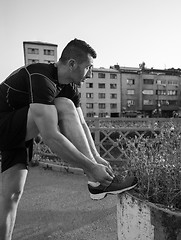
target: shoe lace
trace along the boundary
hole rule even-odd
[[[115,183],[121,183],[119,182],[123,181],[123,177],[120,175],[115,175],[115,177],[114,177],[112,182]]]

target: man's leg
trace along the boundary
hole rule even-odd
[[[57,98],[55,101],[55,105],[58,113],[59,125],[60,131],[73,143],[76,148],[92,161],[96,162],[93,156],[88,143],[84,130],[82,126],[76,109],[72,101],[66,98]],[[95,181],[89,176],[87,176],[89,181]]]
[[[11,240],[14,226],[16,218],[16,216],[18,205],[22,195],[28,172],[27,168],[26,168],[25,164],[19,163],[18,163],[13,166],[2,173],[1,172],[2,187],[2,191],[0,199],[0,240]],[[29,110],[27,120],[26,136],[25,141],[27,141],[37,136],[38,132],[38,131]],[[26,158],[25,161],[26,163]]]
[[[27,175],[27,170],[24,165],[25,164],[17,164],[14,166],[2,173],[2,190],[0,208],[0,240],[11,240],[16,217],[17,210],[19,201],[22,195]]]

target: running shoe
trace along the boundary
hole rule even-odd
[[[95,200],[99,200],[104,198],[108,195],[106,194],[114,194],[114,195],[133,189],[137,184],[137,178],[133,176],[132,177],[128,176],[127,175],[124,179],[119,177],[120,176],[115,176],[113,180],[109,186],[107,187],[105,187],[100,184],[99,186],[95,187],[94,187],[89,184],[88,183],[88,187],[90,194],[91,199]]]

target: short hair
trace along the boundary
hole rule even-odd
[[[88,44],[86,42],[75,38],[75,39],[69,42],[63,50],[61,56],[59,60],[61,60],[64,64],[70,59],[75,59],[79,64],[87,60],[87,54],[89,54],[94,58],[98,57],[94,49]]]

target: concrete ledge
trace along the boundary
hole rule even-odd
[[[51,170],[59,172],[63,172],[75,174],[80,175],[84,175],[84,171],[80,168],[75,168],[66,166],[62,166],[57,164],[55,164],[44,162],[40,162],[42,161],[38,162],[38,166],[39,166],[45,169],[46,170]],[[1,161],[0,163],[0,171],[1,169]]]
[[[45,162],[41,162],[40,160],[39,165],[39,166],[43,167],[46,170],[51,170],[60,172],[73,173],[71,174],[83,175],[84,173],[84,171],[83,170],[79,168],[75,168],[66,166],[63,166],[56,164],[49,163]]]
[[[162,205],[155,204],[142,199],[134,195],[134,190],[128,192],[124,192],[123,194],[119,194],[117,198],[117,216],[118,236],[118,240],[169,240],[167,239],[174,240],[181,240],[181,211],[175,209],[171,210]]]

